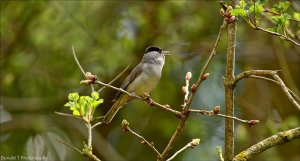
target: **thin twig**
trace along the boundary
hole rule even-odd
[[[81,154],[82,154],[82,151],[81,151],[77,148],[73,146],[70,144],[58,139],[55,140],[75,150]]]
[[[122,75],[130,68],[130,65],[129,65],[124,69],[123,70],[123,71],[118,74],[115,78],[111,80],[108,84],[111,84],[115,81]],[[97,91],[99,93],[107,86],[104,86]]]
[[[82,119],[82,118],[71,114],[63,113],[55,111],[54,113],[62,116],[66,116],[75,118],[83,120]]]
[[[273,74],[272,76],[273,76],[275,80],[279,83],[283,91],[291,102],[296,106],[299,111],[300,111],[300,106],[299,104],[290,93],[288,89],[284,83],[281,79],[277,74]]]
[[[206,62],[204,66],[202,68],[197,81],[195,85],[196,90],[199,86],[204,80],[202,78],[206,71],[209,65],[213,58],[216,54],[216,49],[218,45],[224,30],[227,24],[225,20],[224,20],[222,25],[220,27],[218,35],[212,50],[209,57]],[[187,104],[188,108],[190,106],[192,101],[195,94],[196,93],[192,93],[190,96],[188,101]]]
[[[252,76],[258,76],[267,75],[272,76],[275,80],[281,87],[283,91],[287,96],[290,101],[293,103],[300,112],[300,105],[295,99],[299,98],[296,96],[295,98],[295,94],[291,94],[290,90],[289,89],[284,83],[278,75],[278,71],[270,70],[251,70],[249,71],[245,71],[237,75],[234,81],[235,84],[240,80],[244,78],[246,78]]]
[[[300,43],[299,43],[292,39],[282,34],[276,32],[270,31],[266,29],[259,27],[255,27],[256,30],[258,30],[268,33],[272,35],[278,36],[284,39],[285,40],[289,41],[300,47]]]
[[[77,58],[74,47],[72,45],[72,50],[73,56],[77,64],[77,65],[80,69],[83,75],[85,76],[85,72],[82,67]]]
[[[198,110],[194,109],[189,109],[190,112],[193,112],[198,113],[203,115],[212,116],[218,116],[220,117],[232,119],[240,122],[248,124],[250,126],[254,125],[255,124],[259,123],[259,120],[247,120],[241,119],[237,117],[233,116],[229,116],[224,114],[217,113],[220,111],[216,112],[213,110],[209,111],[202,109]],[[218,107],[217,105],[216,107]]]
[[[133,131],[128,125],[126,128],[126,131],[128,131],[132,134],[141,139],[143,141],[141,143],[146,145],[152,149],[157,155],[157,157],[160,157],[161,155],[159,151],[154,147],[154,144],[149,142],[142,136]]]
[[[98,126],[99,125],[100,125],[104,122],[101,121],[96,123],[92,126],[92,129]]]
[[[86,76],[86,73],[79,62],[77,58],[75,50],[72,44],[72,50],[73,56],[75,60],[77,65],[80,69],[83,75]],[[94,90],[94,88],[92,84],[90,85],[92,90],[93,92]]]
[[[228,116],[224,114],[214,114],[210,112],[212,111],[208,111],[203,109],[198,110],[194,109],[189,109],[190,113],[191,112],[199,113],[203,115],[214,116],[219,116],[221,117],[233,119],[243,123],[246,123],[250,120],[245,120],[232,116]]]
[[[278,85],[280,85],[280,83],[272,79],[266,77],[260,76],[251,75],[246,78],[253,78],[265,80],[275,83]],[[300,99],[293,91],[288,88],[288,90],[293,97],[299,101],[300,101]]]
[[[245,120],[238,118],[234,116],[229,116],[222,114],[216,114],[216,115],[221,117],[233,119],[244,123],[247,123],[251,120]]]
[[[245,18],[244,18],[247,23],[253,28],[257,30],[265,32],[275,36],[278,36],[282,38],[287,41],[289,41],[300,47],[300,43],[299,43],[285,35],[281,34],[280,33],[271,31],[260,27],[256,25],[255,16],[255,10],[254,13],[254,23],[253,21],[247,13]]]
[[[87,153],[83,152],[83,155],[88,157],[95,161],[101,161],[99,158],[90,151],[86,152]]]
[[[180,153],[186,149],[192,147],[192,142],[189,142],[189,143],[175,153],[172,155],[174,156],[172,156],[168,159],[167,160],[167,161],[171,161],[172,160]]]
[[[86,123],[86,124],[88,131],[88,147],[92,147],[92,127],[90,122]]]

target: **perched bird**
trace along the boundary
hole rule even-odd
[[[120,88],[121,88],[131,93],[139,96],[143,96],[145,92],[149,93],[155,88],[161,77],[162,69],[164,65],[165,59],[165,55],[169,55],[169,51],[164,51],[158,47],[153,46],[146,48],[145,53],[142,60],[131,72],[127,77],[122,84]],[[122,107],[129,102],[133,100],[133,98],[124,93],[118,92],[113,100],[114,103],[108,112],[103,118],[102,122],[107,124],[111,121],[118,111]]]

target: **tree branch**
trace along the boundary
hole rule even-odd
[[[190,112],[193,112],[198,113],[203,115],[212,116],[218,116],[220,117],[232,119],[246,124],[250,127],[251,127],[256,124],[259,123],[259,120],[246,120],[238,118],[239,117],[230,116],[218,113],[220,112],[220,106],[215,106],[213,110],[209,111],[203,109],[197,110],[193,109],[189,109]]]
[[[277,80],[281,87],[283,91],[291,102],[293,102],[291,103],[295,105],[293,106],[297,106],[296,107],[300,112],[300,107],[299,103],[295,100],[288,90],[288,89],[284,83],[277,74],[273,74],[272,76],[273,76],[275,80]]]
[[[228,33],[227,47],[226,66],[226,71],[224,83],[225,91],[225,103],[226,115],[229,116],[234,117],[234,84],[235,74],[234,76],[235,68],[235,57],[236,37],[236,30],[237,28],[236,21],[235,21],[230,24],[229,24],[227,29]],[[224,157],[226,161],[232,159],[234,155],[234,120],[226,117],[225,122],[225,152]]]
[[[142,139],[141,144],[144,144],[151,148],[157,155],[157,157],[160,157],[161,156],[160,152],[156,149],[153,142],[149,143],[151,142],[149,142],[142,136],[133,131],[129,126],[129,122],[128,122],[125,120],[123,120],[121,126],[122,124],[123,131],[126,132],[128,131],[129,132],[135,136],[141,139],[141,141]]]
[[[280,85],[280,83],[272,79],[265,77],[259,76],[251,75],[246,78],[253,78],[260,79],[272,82],[278,84],[276,85]],[[300,99],[293,91],[288,88],[288,90],[293,97],[299,101],[300,101]]]
[[[130,68],[130,65],[129,65],[124,69],[123,70],[123,71],[118,74],[115,78],[111,80],[108,84],[111,84],[115,81],[122,75]],[[104,86],[97,91],[99,93],[107,86]]]
[[[251,76],[261,76],[267,75],[271,76],[276,80],[271,80],[277,82],[278,86],[279,84],[281,88],[288,98],[296,108],[300,111],[300,107],[299,103],[295,100],[295,98],[298,99],[298,98],[293,92],[289,92],[291,91],[284,83],[278,75],[278,71],[270,70],[252,70],[248,71],[245,71],[237,75],[234,81],[235,84],[240,80],[244,78],[247,78]],[[260,78],[262,77],[258,77]],[[267,79],[269,80],[271,79]]]
[[[86,73],[79,62],[76,55],[74,47],[72,45],[72,50],[73,56],[75,60],[77,65],[81,71],[84,76],[86,77]],[[93,92],[94,90],[94,88],[92,84],[90,85],[92,90]]]
[[[252,21],[252,20],[248,14],[247,14],[245,18],[244,18],[249,25],[253,28],[260,31],[271,34],[272,35],[280,37],[287,41],[289,41],[300,47],[300,44],[294,40],[285,35],[281,34],[277,32],[272,31],[262,28],[258,26],[257,27],[255,16],[255,10],[254,12],[254,21]],[[271,13],[270,11],[266,10],[264,10],[264,12],[268,12]],[[294,19],[289,19],[292,20],[296,20]],[[275,13],[273,12],[272,12],[273,14]],[[254,6],[255,8],[255,5]]]
[[[58,139],[55,140],[73,149],[81,154],[82,154],[82,151],[81,151],[77,148],[73,146],[70,144]]]
[[[272,76],[274,74],[278,74],[276,73],[280,70],[273,71],[275,70],[248,70],[250,71],[245,71],[239,74],[235,77],[234,84],[237,84],[237,82],[244,78],[247,78],[254,75],[257,76],[265,76],[267,75]]]
[[[147,94],[145,98],[133,94],[124,90],[125,89],[115,87],[109,84],[104,83],[98,80],[96,80],[96,81],[92,83],[97,84],[105,86],[121,92],[124,93],[133,98],[141,100],[146,101],[150,98],[149,97]],[[154,105],[174,114],[177,116],[181,115],[180,114],[180,112],[169,107],[171,106],[167,105],[163,105],[156,102],[152,100],[151,105]]]
[[[79,119],[84,120],[82,118],[71,114],[63,113],[55,111],[54,113],[58,115],[70,117]]]
[[[168,159],[166,160],[169,161],[170,161],[174,159],[178,154],[182,152],[186,149],[189,148],[193,148],[198,145],[199,145],[200,141],[200,139],[194,139],[182,148],[173,154],[173,156],[172,156]]]
[[[246,161],[251,159],[259,154],[264,151],[272,147],[277,145],[284,144],[292,140],[300,138],[300,127],[298,127],[293,129],[277,133],[277,134],[271,136],[264,140],[257,143],[258,144],[253,145],[249,148],[241,152],[233,158],[233,161]]]
[[[270,31],[260,27],[255,27],[254,29],[265,32],[266,33],[268,33],[272,35],[281,37],[282,38],[287,41],[289,41],[300,47],[300,43],[299,43],[292,39],[287,36],[284,35],[276,32]]]
[[[90,122],[86,123],[86,124],[88,131],[88,147],[92,147],[92,127]]]

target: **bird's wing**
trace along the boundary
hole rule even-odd
[[[129,85],[134,81],[136,77],[138,77],[142,71],[143,66],[141,62],[140,64],[137,65],[131,72],[124,81],[120,87],[121,88],[124,90],[126,90]],[[112,102],[113,102],[119,98],[121,94],[121,93],[122,92],[118,91],[114,98]]]

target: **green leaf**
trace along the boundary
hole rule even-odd
[[[91,95],[94,100],[100,99],[99,98],[99,93],[97,92],[92,92]]]
[[[94,108],[95,108],[99,105],[103,103],[103,99],[99,99],[101,100],[95,101],[92,103]]]
[[[70,103],[68,102],[63,106],[67,107],[71,107]]]
[[[277,16],[272,16],[271,18],[274,22],[275,23],[275,27],[274,27],[276,32],[284,32],[285,28],[289,25],[289,20],[291,17],[289,14],[285,13],[284,14]]]
[[[80,112],[78,110],[74,110],[73,113],[74,116],[80,116]]]
[[[247,4],[244,0],[240,0],[240,3],[239,4],[242,9],[246,9],[245,8]]]
[[[258,14],[259,14],[264,11],[263,4],[257,3],[255,3],[255,13]],[[254,5],[252,4],[249,9],[250,12],[254,12]]]
[[[76,91],[75,93],[71,93],[68,95],[68,99],[71,101],[75,102],[79,99],[79,95]]]
[[[290,4],[290,2],[288,1],[283,1],[285,2],[280,2],[276,4],[273,5],[272,11],[279,12],[277,13],[282,13],[289,8]]]
[[[243,9],[239,8],[238,10],[237,8],[232,10],[231,11],[231,15],[236,16],[240,16],[245,17],[247,15],[247,11]]]
[[[80,116],[84,119],[86,119],[90,117],[86,117],[91,114],[92,117],[95,110],[95,109],[99,104],[103,103],[103,99],[99,99],[99,95],[97,92],[93,92],[92,91],[91,96],[80,96],[80,98],[78,93],[70,93],[68,97],[69,99],[69,101],[63,106],[68,107],[70,107],[70,110],[74,113],[72,114],[76,116]],[[92,120],[88,120],[86,121],[90,121]]]
[[[299,21],[300,21],[300,13],[296,12],[295,11],[293,15],[294,19],[295,19]]]
[[[91,99],[89,96],[81,96],[78,102],[79,106],[80,106],[80,110],[83,116],[84,116],[88,113],[90,105]]]

